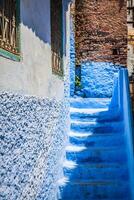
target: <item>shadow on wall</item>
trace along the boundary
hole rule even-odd
[[[50,31],[50,0],[42,0],[38,1],[36,0],[32,0],[26,1],[28,0],[22,0],[21,3],[21,23],[22,23],[34,32],[35,32],[36,36],[40,38],[44,43],[51,43]]]
[[[42,0],[38,1],[36,0],[32,0],[26,1],[28,0],[22,0],[21,3],[21,22],[35,33],[37,37],[39,37],[44,43],[48,43],[51,44],[51,25],[50,8],[50,4],[51,0]],[[66,25],[65,21],[66,13],[68,10],[68,5],[70,2],[70,0],[66,0],[63,4],[63,14],[64,12],[63,19],[63,32],[66,33],[65,28],[66,30]],[[65,46],[66,37],[65,33],[63,36],[64,44]]]

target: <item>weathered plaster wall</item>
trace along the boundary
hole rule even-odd
[[[76,13],[75,17],[76,21],[75,25],[76,33],[76,53],[77,63],[79,64],[83,61],[89,60],[99,62],[111,62],[126,65],[127,59],[127,5],[126,0],[88,0],[76,0]]]
[[[21,50],[22,58],[21,62],[15,62],[2,57],[0,57],[0,90],[3,91],[16,92],[20,94],[24,94],[42,96],[46,96],[50,97],[55,96],[58,98],[62,98],[64,93],[64,83],[62,79],[57,76],[52,74],[51,61],[51,52],[50,23],[50,0],[42,0],[38,1],[34,0],[21,0]]]
[[[70,28],[69,26],[70,32],[70,96],[74,96],[75,88],[75,59],[76,61],[75,54],[75,30],[74,13],[75,15],[74,8],[74,4],[72,4],[71,8],[70,23]]]
[[[27,96],[15,95],[7,93],[2,93],[0,96],[0,100],[1,104],[0,109],[1,116],[0,117],[0,176],[0,183],[1,187],[0,194],[0,199],[3,200],[22,200],[43,199],[52,200],[56,199],[57,186],[56,181],[58,180],[60,171],[60,158],[61,160],[64,152],[64,147],[66,140],[68,110],[66,107],[65,102],[57,101],[54,99],[30,97]]]
[[[114,73],[116,73],[117,72],[119,67],[122,67],[119,65],[114,65],[113,63],[101,62],[83,62],[81,65],[81,91],[80,95],[81,95],[84,97],[99,97],[103,98],[107,97],[111,97],[113,92],[114,78]]]

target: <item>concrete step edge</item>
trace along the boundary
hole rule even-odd
[[[117,168],[117,169],[121,168],[126,169],[128,168],[127,164],[119,164],[113,163],[105,164],[107,163],[98,164],[94,164],[90,163],[92,164],[87,163],[81,164],[82,163],[78,164],[77,163],[72,161],[66,160],[65,162],[64,160],[63,167],[63,168],[72,169],[76,167],[83,167],[93,169],[100,169],[115,168],[113,169]]]
[[[115,126],[119,125],[123,125],[123,121],[114,121],[110,122],[112,121],[105,122],[91,121],[83,121],[79,120],[75,119],[77,120],[73,120],[69,121],[72,123],[70,124],[79,125],[83,126],[81,125],[90,126],[95,126],[99,127],[102,126],[100,127],[104,126],[108,126],[108,125],[112,126],[117,125]]]
[[[111,147],[87,147],[83,145],[84,146],[73,145],[69,145],[65,148],[66,152],[71,152],[69,153],[73,152],[77,152],[75,153],[79,152],[77,153],[84,151],[84,150],[88,150],[95,151],[93,150],[106,151],[112,151],[119,150],[116,152],[121,151],[123,150],[124,152],[124,148],[122,147],[119,149],[118,145],[116,148],[116,146],[114,147],[115,146]]]
[[[73,113],[87,113],[85,114],[99,113],[104,111],[108,111],[108,108],[78,108],[70,107],[70,112]]]
[[[108,180],[94,181],[82,181],[84,180],[80,181],[82,180],[72,181],[68,181],[70,180],[66,177],[67,182],[66,183],[66,184],[73,185],[78,185],[83,186],[87,185],[92,186],[110,186],[108,185],[114,186],[112,185],[119,187],[119,185],[121,185],[126,184],[126,185],[130,183],[127,181],[121,181],[115,180],[111,181],[113,180]],[[62,179],[57,182],[59,183],[63,183],[62,182]],[[61,184],[61,185],[59,184],[61,186],[63,185]]]
[[[116,134],[118,137],[120,133],[122,137],[124,134],[123,132],[119,132],[118,134],[116,133],[115,135],[115,132],[109,133],[95,133],[97,134],[90,132],[86,132],[88,133],[84,132],[70,131],[68,135],[70,137],[86,138],[89,137],[98,137],[96,136],[100,137],[103,136],[101,137],[106,137],[115,136],[116,138]]]

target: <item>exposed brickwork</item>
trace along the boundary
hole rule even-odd
[[[76,0],[75,11],[76,12],[75,17],[76,43],[76,50],[77,64],[84,60],[88,60],[101,62],[109,62],[118,63],[126,66],[127,56],[127,11],[126,0]]]

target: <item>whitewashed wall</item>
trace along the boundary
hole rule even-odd
[[[58,187],[57,182],[62,174],[62,158],[64,158],[65,147],[67,140],[67,133],[69,129],[69,104],[68,100],[69,96],[69,51],[69,29],[69,9],[68,0],[63,3],[64,17],[64,79],[52,74],[51,65],[50,31],[50,5],[49,0],[21,0],[21,36],[22,56],[23,58],[21,62],[16,62],[0,57],[0,140],[0,200],[57,200],[57,195]]]
[[[6,91],[13,92],[21,94],[32,95],[46,97],[51,97],[55,96],[57,98],[62,98],[64,93],[64,85],[63,80],[59,77],[52,74],[51,61],[51,54],[50,21],[50,0],[39,0],[41,1],[33,0],[21,0],[21,49],[22,59],[19,63],[2,57],[0,57],[0,91]]]

